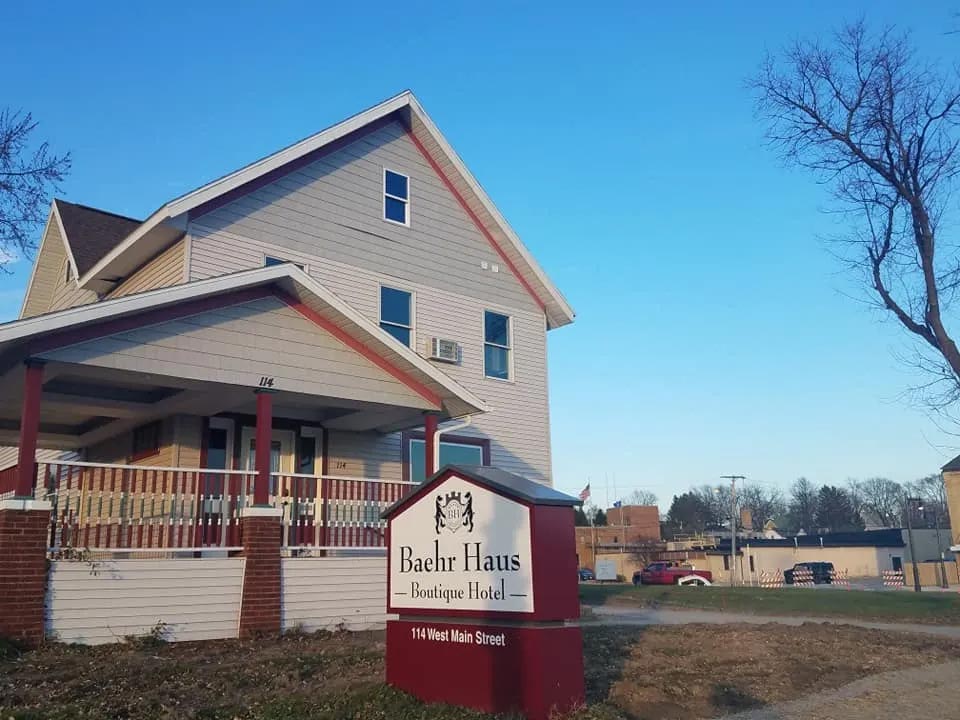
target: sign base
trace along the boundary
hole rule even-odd
[[[552,711],[565,712],[584,704],[584,675],[581,631],[579,627],[562,625],[532,626],[427,621],[400,619],[387,622],[387,683],[426,702],[448,703],[494,713],[519,711],[529,720],[549,720]]]

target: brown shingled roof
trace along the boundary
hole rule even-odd
[[[67,237],[66,241],[70,247],[77,266],[78,273],[82,276],[136,228],[141,225],[142,221],[82,205],[71,203],[57,198],[55,202]]]

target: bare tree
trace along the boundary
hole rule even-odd
[[[37,126],[31,114],[19,111],[1,110],[0,115],[0,269],[4,268],[16,255],[31,256],[36,248],[34,232],[45,218],[51,195],[57,188],[71,168],[70,154],[57,155],[51,151],[47,141],[34,145],[32,135]]]
[[[691,489],[691,493],[696,496],[704,508],[706,525],[721,525],[728,524],[731,513],[730,488],[720,485],[705,485]]]
[[[651,506],[656,506],[658,502],[657,495],[650,491],[637,489],[630,493],[625,499],[624,504],[628,505]]]
[[[767,521],[783,515],[786,511],[786,503],[780,490],[774,488],[768,489],[756,484],[747,484],[738,490],[739,502],[740,507],[750,509],[753,521],[753,529],[760,530]]]
[[[790,498],[788,504],[788,516],[791,532],[798,532],[802,530],[807,533],[813,533],[816,529],[816,518],[818,511],[818,488],[808,479],[801,477],[792,484],[790,491]]]
[[[884,478],[878,477],[860,481],[850,480],[848,491],[855,508],[867,523],[883,527],[899,527],[901,520],[905,493],[904,487],[897,482]]]
[[[862,22],[843,27],[830,44],[802,40],[778,56],[769,56],[752,83],[758,95],[758,111],[768,125],[768,137],[788,160],[815,172],[821,181],[830,186],[837,201],[836,210],[847,214],[852,230],[842,238],[838,256],[863,278],[869,300],[893,317],[918,340],[915,362],[927,375],[928,381],[917,392],[933,409],[945,411],[960,398],[960,352],[944,319],[960,288],[960,253],[957,245],[937,233],[949,226],[944,214],[955,209],[954,193],[960,166],[960,84],[957,72],[918,60],[907,36],[890,30],[872,34]]]

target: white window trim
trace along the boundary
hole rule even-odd
[[[515,383],[515,366],[514,317],[507,312],[485,307],[481,313],[481,328],[482,354],[481,361],[483,379],[505,383]],[[508,350],[508,378],[489,376],[486,371],[486,357],[485,348],[488,344],[494,347],[502,348]],[[486,338],[486,326],[485,317],[488,312],[507,317],[507,332],[509,345],[505,346],[494,343],[487,343]]]
[[[221,429],[226,431],[226,445],[225,449],[226,455],[226,469],[230,470],[234,469],[234,441],[235,425],[234,420],[227,418],[211,417],[209,420],[209,429]]]
[[[314,426],[301,426],[300,431],[300,437],[305,438],[312,437],[314,440],[314,470],[312,474],[320,476],[323,465],[322,448],[323,450],[323,435],[324,431],[322,427]],[[296,463],[299,448],[295,448],[295,461]]]
[[[416,337],[416,293],[412,288],[395,285],[390,285],[383,283],[378,284],[377,301],[377,325],[382,329],[382,324],[385,324],[410,330],[410,349],[416,351],[417,340]],[[410,324],[409,328],[401,324],[389,321],[382,320],[382,292],[383,288],[409,293],[410,299]],[[395,338],[392,338],[398,342],[401,342]]]
[[[425,449],[425,439],[421,438],[410,438],[408,441],[407,454],[408,460],[407,477],[413,479],[413,473],[414,443],[420,443]],[[482,446],[472,443],[465,443],[454,440],[442,440],[441,438],[439,445],[441,449],[445,445],[449,446],[466,447],[477,449],[480,453],[480,461],[478,465],[484,466],[484,451]]]
[[[281,257],[277,255],[264,252],[262,253],[261,264],[262,267],[268,267],[266,263],[268,257],[275,260],[279,260],[283,263],[288,263],[302,267],[303,272],[308,273],[310,272],[310,266],[305,262],[287,257]]]
[[[397,225],[406,227],[410,227],[411,217],[411,200],[412,192],[411,179],[410,175],[383,166],[382,181],[382,219],[386,222]],[[386,184],[387,172],[405,177],[407,181],[407,197],[404,198],[394,195],[388,193]],[[386,201],[388,197],[404,203],[405,207],[405,222],[400,222],[387,217],[386,210]]]

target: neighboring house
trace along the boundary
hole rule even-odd
[[[140,508],[152,497],[169,496],[159,513],[171,516],[174,493],[213,497],[229,492],[230,472],[254,469],[258,419],[269,423],[272,502],[293,494],[307,501],[322,492],[320,476],[417,482],[435,468],[426,446],[439,440],[439,463],[493,465],[548,484],[552,478],[547,377],[547,331],[573,322],[573,312],[410,92],[406,92],[161,206],[143,221],[59,200],[53,203],[18,321],[0,325],[0,443],[23,446],[22,460],[33,441],[29,424],[39,418],[37,449],[71,451],[101,468],[99,477],[86,465],[84,480],[74,480],[70,466],[53,464],[40,474],[49,492],[75,493],[72,512],[93,517],[110,513],[102,497],[140,494]],[[22,470],[0,472],[0,490],[9,490]],[[152,476],[123,470],[131,466],[158,468]],[[207,505],[203,512],[215,516],[228,510]]]

